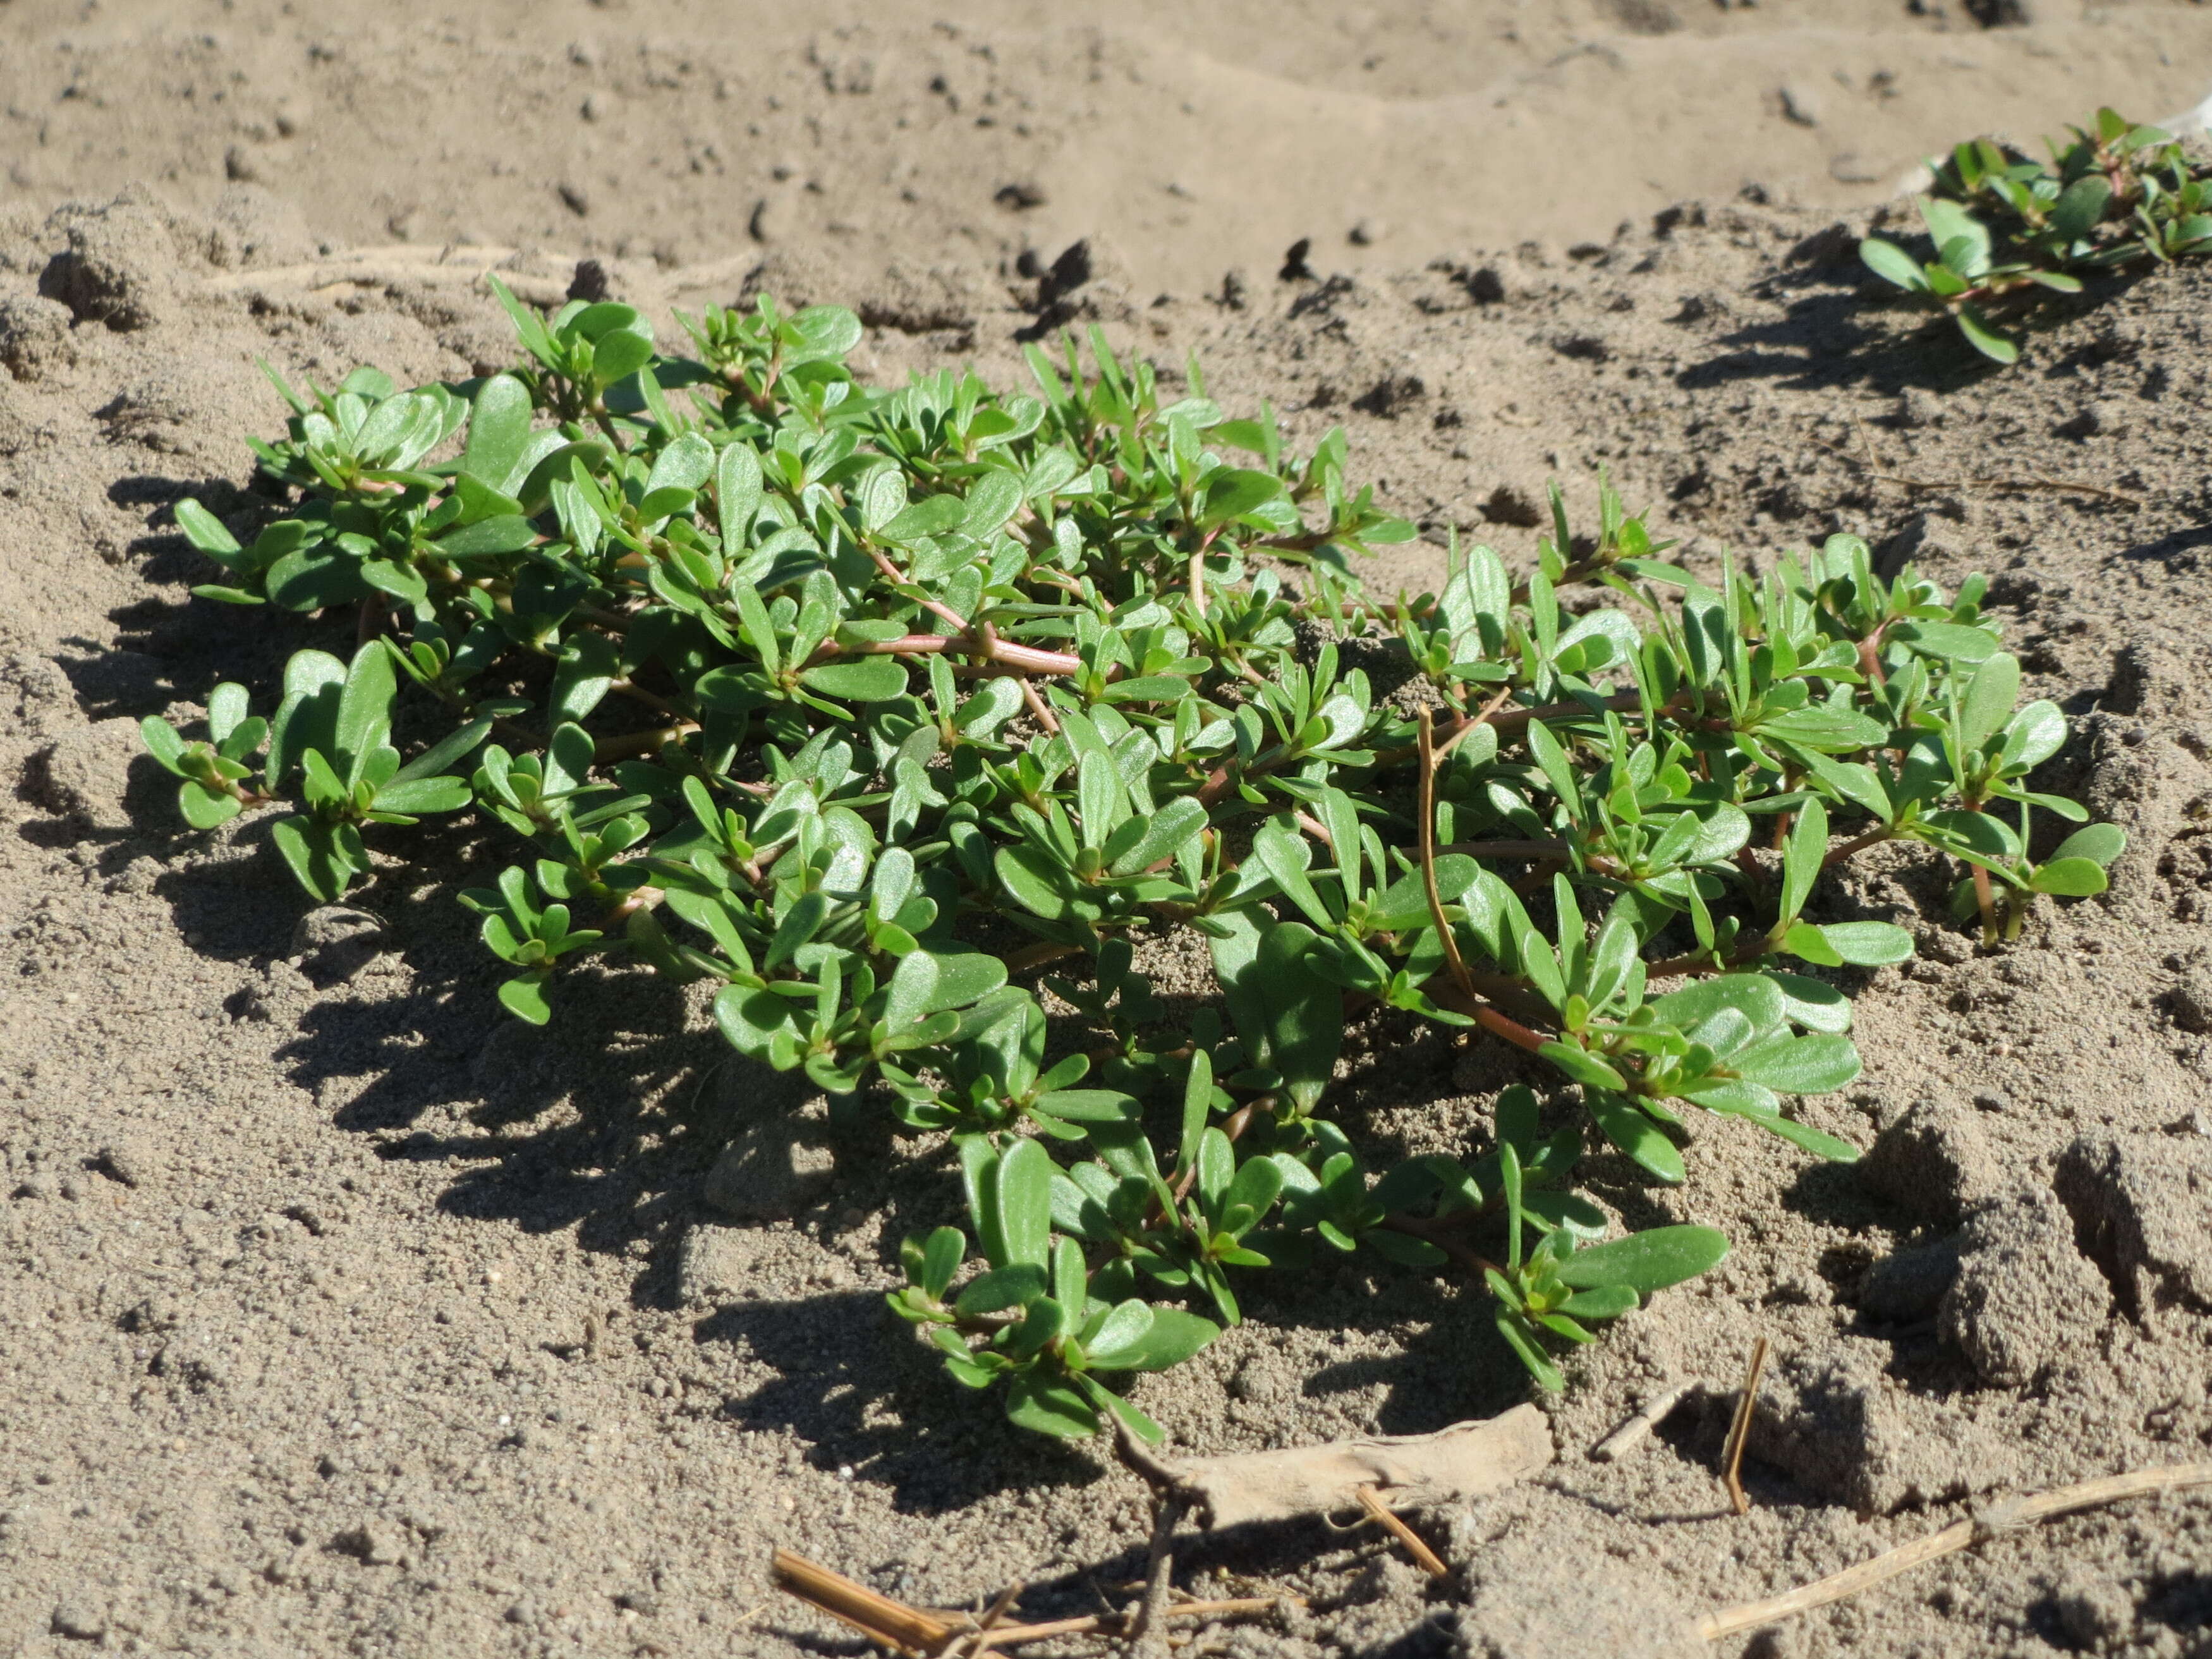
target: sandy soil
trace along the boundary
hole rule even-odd
[[[754,0],[483,0],[463,7],[350,0],[286,6],[264,0],[15,0],[0,9],[0,191],[40,204],[144,179],[191,208],[210,208],[228,179],[258,182],[301,204],[313,232],[341,241],[527,241],[684,264],[761,245],[820,250],[860,266],[949,258],[988,271],[1087,235],[1117,244],[1141,285],[1191,295],[1216,288],[1231,268],[1267,276],[1295,239],[1311,238],[1322,270],[1395,270],[1461,245],[1599,239],[1677,200],[1759,185],[1775,200],[1871,204],[1927,154],[1976,131],[2038,134],[2110,100],[2148,120],[2189,108],[2212,89],[2212,10],[2173,0],[2093,6],[2072,0],[1490,0],[1341,7],[1304,0],[1006,0],[773,7]],[[2031,27],[1981,27],[1997,15],[2033,15]]]
[[[1060,311],[1170,367],[1196,349],[1225,404],[1273,398],[1306,441],[1341,421],[1367,473],[1428,536],[1376,579],[1422,582],[1448,526],[1528,556],[1527,506],[1556,475],[1586,504],[1602,466],[1705,567],[1851,530],[1948,581],[1987,569],[2033,681],[2077,722],[2047,775],[2131,833],[2112,896],[2040,914],[2021,944],[1987,957],[1940,918],[1945,872],[1902,854],[1858,874],[1832,910],[1912,927],[1919,959],[1864,977],[1862,1082],[1808,1112],[1874,1151],[1857,1169],[1812,1168],[1779,1143],[1709,1128],[1681,1192],[1620,1199],[1729,1229],[1735,1255],[1607,1339],[1550,1411],[1561,1461],[1541,1480],[1425,1524],[1457,1569],[1432,1588],[1369,1534],[1291,1526],[1191,1551],[1183,1583],[1295,1589],[1312,1607],[1279,1624],[1211,1632],[1197,1650],[1239,1655],[1656,1653],[1685,1613],[1769,1593],[1959,1517],[1978,1495],[2202,1455],[2212,1431],[2212,727],[2198,702],[2211,664],[2212,275],[2179,271],[2092,294],[2008,373],[1861,301],[1850,245],[1882,180],[1963,126],[2033,128],[2107,97],[2140,111],[2191,104],[2212,13],[2148,3],[1989,30],[1942,8],[1401,7],[1350,14],[1230,4],[1189,25],[1168,8],[937,7],[925,21],[740,23],[708,5],[425,8],[15,4],[0,3],[0,1653],[787,1655],[856,1647],[766,1586],[767,1552],[782,1542],[919,1604],[969,1605],[1019,1579],[1034,1614],[1091,1611],[1139,1569],[1148,1516],[1138,1483],[1092,1455],[1018,1438],[903,1340],[881,1308],[900,1234],[952,1217],[946,1171],[862,1130],[832,1137],[828,1183],[780,1189],[736,1158],[781,1105],[738,1070],[680,994],[638,976],[584,977],[551,1036],[502,1021],[454,887],[392,871],[354,913],[307,912],[251,823],[183,836],[133,729],[147,712],[189,718],[218,673],[263,677],[334,625],[208,607],[169,504],[243,505],[246,434],[277,423],[253,358],[326,380],[368,362],[405,380],[464,374],[507,352],[489,302],[437,269],[332,286],[344,248],[459,238],[532,246],[510,269],[561,287],[578,252],[654,309],[759,288],[860,307],[878,375],[965,357],[1011,380],[1039,293],[1014,262],[1094,238]],[[1255,1291],[1249,1324],[1139,1398],[1184,1446],[1212,1451],[1434,1426],[1510,1405],[1524,1386],[1448,1287],[1348,1270]],[[2203,1653],[2212,1614],[2212,1509],[2188,1498],[2056,1522],[1722,1653]],[[1509,1061],[1377,1020],[1355,1032],[1343,1109],[1408,1149],[1474,1146]],[[1732,1382],[1757,1335],[1776,1346],[1747,1468],[1753,1512],[1725,1516],[1711,1468]],[[1638,1458],[1600,1465],[1587,1449],[1667,1382],[1700,1385]],[[1297,235],[1321,276],[1278,276]]]

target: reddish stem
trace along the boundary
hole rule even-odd
[[[1891,832],[1887,825],[1879,825],[1827,852],[1823,860],[1823,868],[1828,867],[1844,861],[1858,852],[1891,838]]]
[[[1888,629],[1895,619],[1882,623],[1870,635],[1859,641],[1856,648],[1860,669],[1872,686],[1881,687],[1886,684],[1886,677],[1880,663],[1880,652]]]
[[[1479,1278],[1487,1272],[1503,1272],[1493,1263],[1468,1247],[1450,1231],[1416,1217],[1395,1213],[1386,1216],[1379,1224],[1382,1229],[1423,1240],[1435,1246]]]

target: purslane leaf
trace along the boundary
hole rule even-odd
[[[1674,1225],[1645,1230],[1622,1239],[1579,1249],[1561,1259],[1556,1270],[1562,1283],[1581,1288],[1620,1287],[1644,1297],[1706,1272],[1725,1257],[1729,1245],[1725,1235],[1715,1228],[1693,1225]]]
[[[1668,1184],[1680,1184],[1687,1176],[1680,1152],[1645,1113],[1619,1096],[1595,1093],[1589,1097],[1589,1110],[1607,1139],[1654,1177]]]

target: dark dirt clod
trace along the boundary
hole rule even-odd
[[[1994,1194],[2002,1184],[2003,1174],[1973,1110],[1948,1101],[1925,1099],[1914,1102],[1899,1119],[1881,1132],[1856,1168],[1860,1182],[1869,1191],[1893,1203],[1915,1220],[1954,1224],[1966,1206]]]
[[[1960,1498],[2004,1485],[2016,1475],[2015,1461],[2002,1445],[1884,1372],[1880,1345],[1856,1343],[1819,1358],[1792,1358],[1769,1375],[1749,1443],[1750,1455],[1782,1469],[1808,1490],[1864,1516],[1882,1515]]]
[[[1857,1305],[1867,1320],[1893,1324],[1909,1324],[1934,1318],[1943,1297],[1957,1276],[1960,1258],[1956,1241],[1947,1239],[1923,1246],[1899,1250],[1870,1264],[1858,1286]]]
[[[2053,1180],[2056,1190],[2073,1216],[2081,1250],[2103,1270],[2125,1310],[2138,1319],[2178,1306],[2199,1314],[2212,1313],[2212,1145],[2190,1126],[2181,1136],[2096,1137],[2077,1139],[2061,1155]]]
[[[2027,1386],[2092,1338],[2105,1322],[2110,1302],[2108,1285],[2075,1247],[2073,1221],[2056,1194],[2045,1188],[2025,1188],[1981,1206],[1969,1217],[1960,1236],[1960,1267],[1938,1311],[1939,1329],[1945,1340],[1959,1348],[1984,1382],[2009,1387]]]

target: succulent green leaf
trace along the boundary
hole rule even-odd
[[[520,481],[517,475],[531,436],[532,404],[527,387],[514,375],[501,373],[487,378],[479,386],[472,407],[466,441],[459,463],[460,469],[494,491],[507,495]]]
[[[1500,1304],[1493,1309],[1493,1321],[1501,1335],[1540,1387],[1550,1393],[1562,1392],[1565,1385],[1564,1376],[1543,1352],[1526,1316],[1517,1310]]]
[[[1589,1099],[1590,1114],[1607,1139],[1656,1179],[1669,1184],[1680,1184],[1687,1176],[1680,1152],[1644,1112],[1618,1095],[1594,1094]]]
[[[1121,1350],[1111,1364],[1092,1355],[1093,1363],[1103,1369],[1147,1371],[1167,1370],[1191,1358],[1219,1335],[1221,1328],[1212,1321],[1177,1308],[1154,1306],[1152,1321],[1140,1340]]]
[[[1870,236],[1860,243],[1860,255],[1865,265],[1877,276],[1909,292],[1924,292],[1929,285],[1919,264],[1890,241]]]
[[[410,815],[439,814],[459,811],[469,805],[473,794],[467,781],[455,775],[395,781],[376,791],[373,803],[376,811]]]
[[[1600,1056],[1576,1045],[1554,1041],[1546,1042],[1539,1053],[1574,1081],[1592,1087],[1620,1091],[1626,1084],[1618,1070]]]
[[[1640,1306],[1640,1295],[1633,1287],[1624,1284],[1607,1285],[1580,1291],[1557,1305],[1559,1312],[1581,1320],[1616,1318]]]
[[[2070,242],[2084,237],[2103,216],[2112,194],[2112,184],[2104,175],[2094,173],[2077,179],[2062,191],[2051,210],[2049,222],[2052,233]]]
[[[1828,843],[1828,820],[1825,805],[1816,799],[1807,801],[1798,812],[1785,844],[1784,872],[1779,907],[1781,917],[1793,921],[1800,914],[1821,870]]]
[[[2087,896],[2106,891],[2110,881],[2103,866],[2087,857],[2057,858],[2040,866],[2031,879],[2031,886],[2036,892],[2061,896]]]
[[[244,550],[227,528],[198,501],[186,496],[177,501],[172,510],[179,528],[195,549],[228,563],[229,556],[235,556]]]
[[[511,1014],[530,1024],[543,1026],[550,1023],[551,1007],[545,993],[545,975],[541,973],[532,973],[506,981],[500,987],[497,994],[500,1002]]]
[[[992,1193],[995,1219],[1007,1264],[1031,1264],[1042,1270],[1048,1264],[1051,1207],[1050,1182],[1054,1166],[1042,1144],[1032,1139],[1018,1140],[1000,1156],[994,1177]]]
[[[1617,1241],[1578,1249],[1559,1261],[1556,1271],[1561,1282],[1580,1289],[1626,1288],[1644,1297],[1707,1272],[1726,1256],[1729,1246],[1726,1236],[1715,1228],[1695,1225],[1673,1225],[1646,1230]]]
[[[1960,708],[1960,736],[1968,750],[1978,750],[2003,727],[2013,714],[2021,681],[2020,664],[2010,653],[1999,652],[1985,659],[1971,677]]]
[[[1304,956],[1316,936],[1302,923],[1283,923],[1262,931],[1253,969],[1264,1015],[1267,1063],[1284,1079],[1284,1091],[1300,1112],[1310,1112],[1333,1076],[1343,1037],[1342,993],[1308,967]]]
[[[2126,848],[2126,834],[2115,824],[2101,823],[2087,826],[2069,835],[2054,851],[2053,861],[2074,858],[2087,859],[2102,867],[2109,867]]]
[[[1095,1408],[1076,1387],[1058,1376],[1033,1370],[1016,1375],[1009,1389],[1006,1414],[1018,1426],[1062,1438],[1078,1439],[1097,1435],[1101,1425]]]
[[[1974,349],[1998,363],[2008,365],[2016,362],[2019,355],[2017,345],[1996,332],[1977,307],[1971,304],[1961,304],[1956,313],[1956,320],[1961,332]]]
[[[366,872],[366,856],[354,826],[299,815],[277,820],[270,828],[271,840],[303,890],[320,902],[328,903],[340,900],[355,878]]]
[[[185,775],[180,763],[186,750],[184,740],[169,722],[159,716],[147,714],[140,722],[140,733],[146,748],[164,769],[179,776]]]
[[[958,1229],[942,1225],[932,1231],[924,1248],[921,1286],[933,1299],[941,1299],[963,1261],[967,1241]]]
[[[1817,965],[1832,967],[1843,965],[1844,958],[1829,942],[1821,928],[1814,925],[1800,921],[1790,924],[1780,942],[1778,949]]]
[[[1049,1285],[1043,1263],[1023,1261],[993,1267],[969,1283],[954,1303],[955,1312],[963,1317],[975,1317],[1029,1305],[1048,1294]]]
[[[243,805],[234,794],[212,789],[199,781],[189,780],[179,786],[178,798],[180,814],[191,828],[202,830],[212,829],[238,815],[243,809]]]
[[[1282,494],[1282,483],[1273,473],[1249,470],[1224,469],[1210,476],[1199,521],[1203,527],[1212,528],[1241,517]]]
[[[1133,1097],[1112,1090],[1054,1090],[1040,1095],[1034,1103],[1036,1109],[1050,1115],[1075,1122],[1116,1122],[1134,1121],[1139,1112],[1139,1103]]]
[[[1788,1010],[1780,988],[1767,975],[1751,974],[1726,974],[1697,981],[1680,989],[1651,1000],[1647,1006],[1659,1018],[1684,1030],[1691,1030],[1725,1009],[1741,1015],[1753,1032],[1771,1031],[1781,1024]]]
[[[823,695],[853,702],[876,703],[889,702],[907,695],[908,672],[899,657],[884,654],[865,656],[851,662],[830,664],[806,670],[799,677],[801,684]]]
[[[1816,1033],[1800,1036],[1774,1038],[1730,1055],[1729,1066],[1740,1076],[1781,1093],[1806,1094],[1826,1092],[1843,1086],[1860,1074],[1860,1059],[1850,1038],[1838,1035]]]
[[[1913,937],[1907,930],[1892,924],[1876,921],[1823,924],[1820,931],[1825,941],[1843,963],[1864,967],[1887,966],[1910,959],[1914,951]]]

